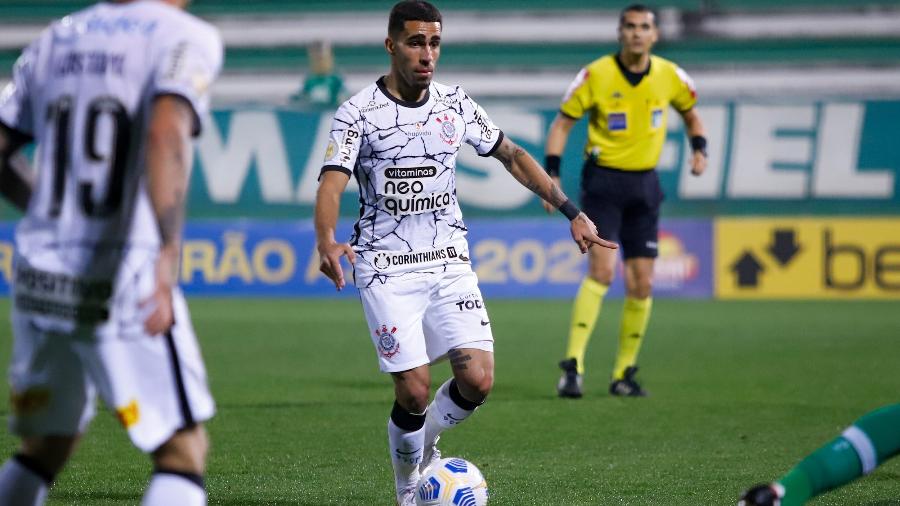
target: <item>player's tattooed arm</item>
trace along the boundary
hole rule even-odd
[[[185,214],[185,200],[192,157],[191,134],[194,120],[191,106],[182,98],[171,96],[162,96],[156,100],[148,133],[147,158],[147,185],[150,198],[155,214],[164,250],[179,250]]]
[[[178,244],[181,230],[183,227],[185,211],[184,196],[182,190],[173,190],[174,199],[171,204],[159,210],[157,217],[160,234],[164,245]]]
[[[157,335],[168,331],[174,323],[173,287],[177,284],[181,237],[185,213],[185,199],[193,153],[191,139],[194,123],[194,112],[190,104],[183,98],[171,95],[164,95],[157,98],[154,102],[146,139],[146,181],[147,189],[158,227],[162,244],[156,263],[156,286],[152,294],[144,303],[153,309],[143,323],[148,335]]]
[[[21,211],[25,211],[32,193],[33,183],[33,172],[26,158],[17,150],[29,140],[0,124],[0,194]]]
[[[597,228],[587,216],[571,203],[559,187],[531,155],[513,142],[505,138],[493,156],[501,161],[510,173],[524,186],[531,190],[551,205],[554,209],[558,209],[570,219],[572,237],[583,254],[594,244],[607,248],[614,249],[618,247],[613,243],[597,236]]]
[[[493,154],[521,184],[557,208],[567,200],[566,196],[556,183],[554,183],[537,161],[526,151],[506,136]]]

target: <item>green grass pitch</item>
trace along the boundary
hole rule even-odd
[[[622,303],[608,300],[587,356],[586,398],[566,401],[555,396],[556,362],[563,356],[569,301],[492,301],[488,303],[496,344],[496,384],[488,403],[463,425],[445,434],[440,445],[445,455],[466,457],[480,466],[488,481],[493,505],[733,505],[739,491],[756,481],[773,479],[862,414],[883,404],[900,402],[900,312],[895,302],[725,302],[657,300],[640,362],[642,380],[652,396],[645,399],[612,399],[606,392]],[[218,404],[218,415],[209,425],[212,443],[207,480],[211,505],[393,505],[385,426],[393,396],[390,379],[379,372],[358,301],[294,300],[192,299],[190,304]],[[110,413],[100,412],[79,451],[52,491],[49,504],[108,505],[137,504],[150,470],[148,460],[132,447]],[[861,481],[814,501],[814,505],[900,505],[900,461],[892,461]],[[0,359],[6,364],[9,353],[8,300],[0,300]],[[15,440],[5,432],[0,438],[3,459],[14,451]],[[449,375],[446,363],[432,371],[435,386]]]

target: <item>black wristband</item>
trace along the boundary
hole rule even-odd
[[[558,177],[560,173],[561,157],[557,155],[547,155],[545,158],[545,169],[548,174],[552,177]]]
[[[704,136],[700,135],[697,135],[690,137],[691,146],[693,151],[699,151],[705,156],[707,156],[707,140]]]
[[[558,210],[570,220],[570,221],[575,219],[581,212],[576,205],[571,202],[571,200],[567,200],[559,206]]]

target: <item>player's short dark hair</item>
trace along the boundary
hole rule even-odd
[[[440,11],[434,6],[428,2],[423,0],[404,0],[394,5],[390,13],[388,29],[389,36],[393,37],[403,31],[407,21],[417,21],[442,23],[442,17]]]
[[[657,15],[654,9],[644,4],[631,4],[623,9],[620,13],[619,22],[620,27],[624,24],[625,18],[626,13],[631,12],[646,13],[650,13],[652,16],[653,24],[657,26]]]

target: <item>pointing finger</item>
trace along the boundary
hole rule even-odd
[[[617,249],[618,245],[615,243],[601,238],[595,234],[587,234],[586,239],[592,243],[606,248],[613,249]]]
[[[337,289],[340,290],[344,287],[345,282],[344,281],[343,271],[340,262],[339,258],[332,260],[332,279],[335,284]]]

